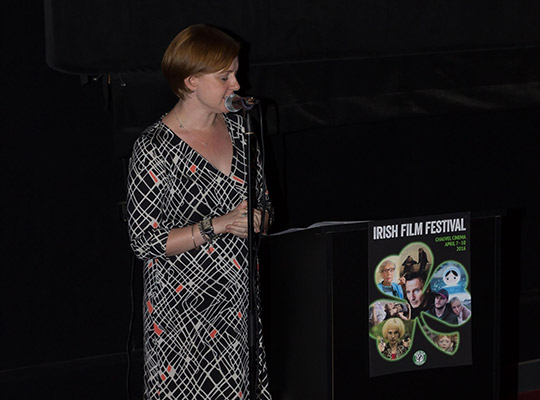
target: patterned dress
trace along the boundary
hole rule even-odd
[[[249,359],[248,336],[249,277],[247,240],[230,234],[222,234],[211,243],[175,256],[167,257],[165,251],[169,231],[173,228],[192,225],[207,217],[221,216],[231,211],[247,196],[246,154],[247,142],[244,134],[243,119],[240,115],[224,115],[233,146],[232,170],[229,176],[222,173],[170,130],[161,120],[146,129],[135,143],[128,175],[128,223],[131,245],[137,257],[144,260],[144,368],[146,399],[209,400],[249,399]],[[260,322],[259,333],[257,399],[270,399]],[[269,204],[267,192],[263,190],[263,174],[259,161],[256,175],[257,199],[258,205]]]

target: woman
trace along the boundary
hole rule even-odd
[[[450,305],[454,314],[456,314],[458,322],[458,324],[461,324],[467,321],[471,315],[471,311],[461,303],[461,302],[458,297],[453,297],[450,301]]]
[[[379,274],[382,279],[378,284],[379,289],[384,293],[390,296],[396,297],[402,299],[404,298],[403,290],[400,284],[394,282],[394,276],[396,268],[395,263],[390,260],[385,260],[379,267]]]
[[[386,319],[394,317],[398,317],[404,320],[410,320],[410,314],[411,314],[409,306],[407,304],[399,303],[388,303],[385,305]]]
[[[171,111],[143,132],[134,145],[128,180],[128,222],[131,246],[138,258],[144,260],[144,355],[145,399],[218,399],[249,398],[248,308],[248,251],[246,144],[242,117],[226,115],[225,98],[241,88],[237,80],[239,44],[232,38],[216,28],[196,24],[180,32],[167,48],[162,61],[162,70],[179,100]],[[260,232],[259,226],[264,218],[263,230],[268,227],[270,206],[264,183],[260,162],[256,174],[257,208],[253,210],[254,230]],[[257,389],[261,399],[269,399],[265,360],[259,323],[259,365]]]
[[[378,345],[380,353],[385,357],[392,360],[396,360],[405,354],[408,349],[408,345],[405,345],[403,339],[405,335],[405,326],[401,319],[397,318],[390,318],[383,324],[382,331],[383,338],[379,338],[379,343]]]

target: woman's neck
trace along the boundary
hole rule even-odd
[[[207,131],[212,129],[216,125],[218,114],[216,113],[203,110],[199,107],[195,107],[192,103],[188,101],[178,102],[172,110],[171,112],[175,115],[179,123],[182,128],[194,131]]]

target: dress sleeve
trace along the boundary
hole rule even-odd
[[[128,228],[131,247],[137,258],[144,260],[165,256],[166,245],[169,233],[170,227],[164,226],[164,218],[162,214],[162,207],[167,177],[164,158],[159,156],[155,145],[149,137],[143,135],[135,142],[129,166],[127,203],[128,221]]]

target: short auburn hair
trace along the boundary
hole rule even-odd
[[[161,64],[161,69],[171,88],[181,101],[192,91],[185,85],[184,79],[190,76],[219,72],[230,66],[239,53],[241,44],[224,32],[217,28],[208,25],[196,24],[188,27],[181,31],[171,42],[165,52]]]

